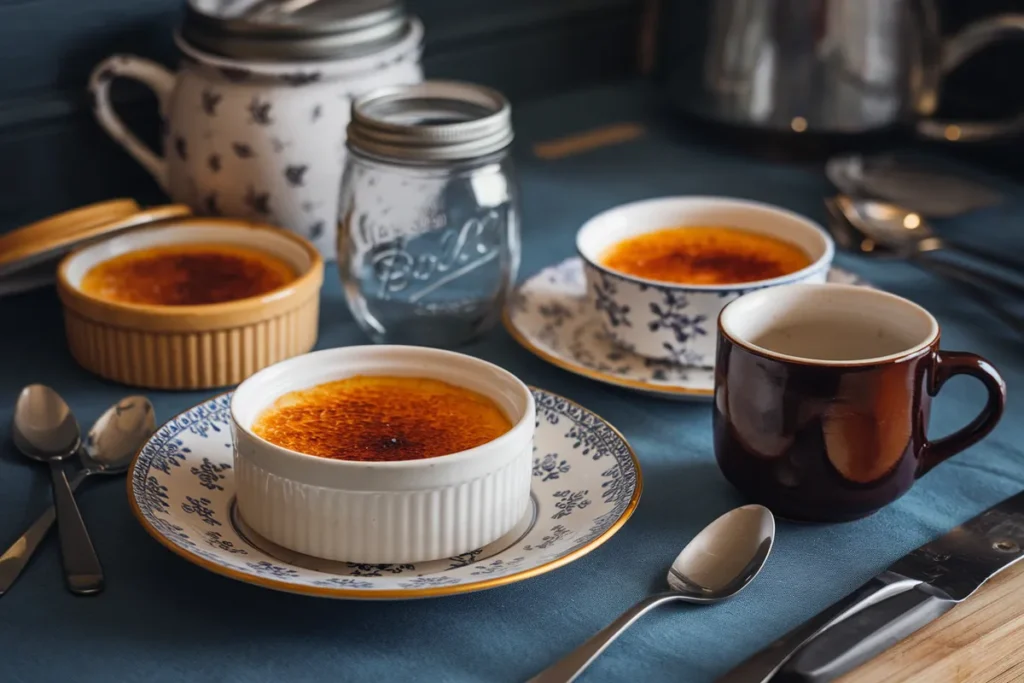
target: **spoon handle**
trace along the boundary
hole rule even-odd
[[[90,595],[102,591],[104,583],[102,569],[64,471],[63,464],[56,460],[50,460],[50,467],[62,558],[67,585],[71,592],[80,595]]]
[[[45,537],[56,518],[55,508],[51,505],[38,518],[0,557],[0,596],[4,595],[10,588],[20,575]],[[78,470],[70,481],[70,489],[74,492],[89,474],[84,470]]]
[[[1024,335],[1024,319],[1005,307],[998,298],[993,297],[985,288],[985,284],[991,284],[957,268],[951,268],[927,259],[916,259],[911,261],[924,269],[958,283],[974,300],[1019,334]]]
[[[644,599],[622,614],[617,619],[562,659],[527,682],[528,683],[569,683],[577,678],[599,654],[642,615],[653,608],[666,602],[681,599],[678,593],[662,593]]]
[[[1018,273],[1024,271],[1024,262],[1019,259],[993,251],[958,242],[952,242],[948,240],[943,240],[946,249],[958,252],[982,261],[987,261],[1000,267]]]

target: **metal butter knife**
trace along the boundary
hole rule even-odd
[[[991,577],[1024,557],[1024,496],[1023,492],[1007,499],[937,539],[915,550],[853,592],[759,652],[720,678],[716,683],[822,683],[833,680],[875,656],[943,614],[972,594]]]

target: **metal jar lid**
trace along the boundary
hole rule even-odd
[[[408,16],[400,0],[188,0],[181,32],[182,39],[201,50],[221,56],[243,60],[276,61],[299,61],[355,58],[373,53],[400,42],[410,31]]]
[[[353,103],[347,134],[348,145],[355,150],[376,157],[400,161],[422,162],[466,160],[485,156],[506,148],[514,138],[511,120],[511,108],[507,99],[498,91],[474,84],[442,81],[428,81],[418,84],[381,88],[356,99]]]

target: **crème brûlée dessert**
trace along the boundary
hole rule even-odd
[[[217,304],[259,296],[280,288],[294,281],[298,275],[288,263],[269,253],[240,245],[208,243],[164,244],[121,254],[94,266],[83,277],[80,288],[85,293],[114,302],[161,306],[187,306]]]
[[[359,375],[284,394],[256,418],[251,430],[259,437],[275,445],[304,454],[340,460],[375,462],[418,460],[451,454],[477,447],[498,438],[512,429],[512,423],[494,401],[474,391],[438,380],[415,377]]]
[[[602,266],[621,273],[659,282],[696,285],[729,285],[773,279],[799,271],[811,264],[811,258],[802,249],[782,239],[740,228],[721,226],[688,226],[656,230],[620,241],[609,248],[599,260]]]

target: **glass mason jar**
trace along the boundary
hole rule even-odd
[[[354,101],[347,141],[349,152],[343,177],[339,212],[338,263],[347,302],[358,323],[375,342],[444,346],[460,345],[493,327],[500,318],[506,297],[517,275],[520,257],[518,188],[508,148],[513,138],[508,101],[498,92],[477,85],[429,81],[421,84],[383,88]]]

